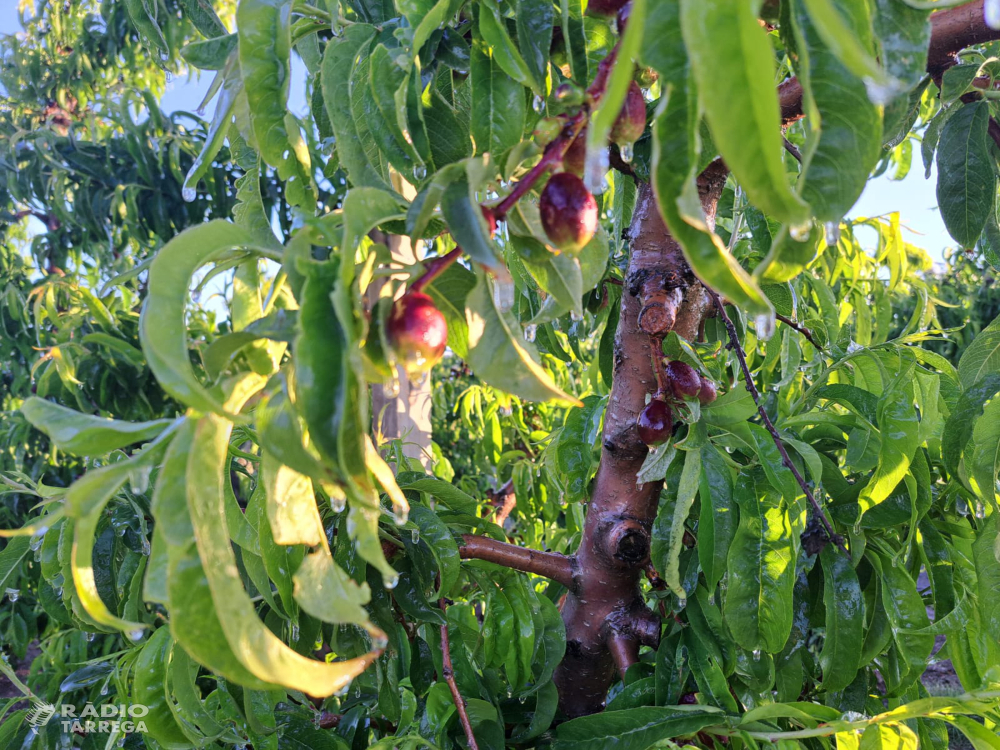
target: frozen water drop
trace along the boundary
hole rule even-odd
[[[136,642],[142,639],[144,632],[144,628],[135,628],[137,629],[130,630],[128,634],[129,639]]]
[[[419,164],[414,167],[413,172],[413,176],[416,181],[420,181],[424,179],[427,175],[427,171],[426,166],[422,164]]]
[[[759,662],[761,657],[761,650],[759,649],[755,649],[752,653],[753,660],[756,662]]]
[[[804,242],[808,240],[811,232],[811,222],[808,221],[803,223],[789,226],[789,234],[794,241],[798,242]]]
[[[419,542],[420,538],[420,533],[418,528],[411,529],[411,541],[415,544]]]
[[[678,610],[686,608],[686,596],[680,596],[677,600],[677,606]]]
[[[330,501],[332,510],[336,513],[340,513],[344,511],[346,507],[346,497],[342,496],[331,496]]]
[[[102,686],[100,690],[100,695],[104,696],[108,695],[109,689],[107,682],[105,682]]]
[[[859,519],[854,525],[853,528],[853,533],[856,535],[860,535],[862,530],[861,524]]]
[[[400,379],[397,372],[393,370],[392,375],[383,382],[382,386],[384,394],[387,398],[396,398],[400,392]]]
[[[501,312],[507,312],[512,308],[514,301],[514,295],[515,287],[512,279],[509,275],[504,278],[496,278],[494,284],[493,289],[494,303]]]
[[[393,574],[389,575],[383,575],[383,583],[384,587],[388,590],[393,590],[398,584],[399,577],[398,574]]]
[[[529,324],[524,327],[523,333],[523,337],[526,342],[531,343],[535,341],[537,333],[537,325],[533,324]]]
[[[5,592],[7,596],[12,603],[18,601],[20,593],[19,589],[15,588],[6,588]]]
[[[182,197],[185,202],[193,202],[197,196],[197,192],[195,188],[190,186],[185,186],[182,190]]]
[[[581,311],[574,309],[570,313],[571,320],[575,322],[579,322],[583,320],[583,315]]]
[[[545,105],[544,99],[540,95],[536,94],[533,98],[532,103],[532,108],[534,112],[539,114],[544,111]]]
[[[43,537],[44,532],[40,532],[33,536],[32,536],[29,542],[29,549],[33,551],[38,551],[41,547],[44,540]]]
[[[995,30],[1000,29],[1000,0],[985,0],[984,5],[984,20],[987,26]]]
[[[626,144],[621,144],[619,148],[622,161],[627,164],[631,164],[634,157],[634,143],[624,143]]]
[[[296,624],[291,626],[290,631],[290,637],[291,641],[296,642],[299,640],[300,634],[300,627]]]
[[[85,639],[89,642],[91,642],[95,640],[96,634],[95,632],[85,632]]]
[[[587,151],[584,168],[584,182],[587,189],[592,193],[601,193],[606,174],[609,168],[609,156],[606,148],[591,148]]]
[[[960,515],[964,516],[968,516],[969,512],[969,508],[968,503],[964,498],[959,497],[956,501],[956,510]]]
[[[754,325],[758,338],[765,341],[769,340],[773,335],[775,331],[775,317],[773,313],[768,313],[755,316]]]
[[[834,247],[839,243],[840,235],[840,223],[835,221],[831,221],[824,224],[824,232],[826,244],[830,247]]]
[[[399,526],[405,525],[408,520],[409,510],[407,507],[399,506],[394,509],[393,514],[394,522]]]

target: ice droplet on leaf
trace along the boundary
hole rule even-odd
[[[619,148],[622,161],[627,164],[631,164],[634,157],[634,143],[621,144]]]
[[[129,639],[135,642],[139,641],[143,636],[145,630],[141,628],[137,628],[129,631],[128,635]]]
[[[609,156],[606,148],[588,148],[585,160],[583,180],[586,188],[592,193],[597,194],[603,192],[602,187],[604,183],[604,179],[609,167]]]
[[[182,190],[182,197],[185,202],[193,202],[197,196],[197,192],[195,188],[190,186],[185,186]]]
[[[775,331],[775,317],[773,313],[766,313],[755,316],[754,323],[755,330],[759,338],[765,341],[769,340],[773,335]]]
[[[389,398],[396,398],[400,392],[400,379],[395,369],[393,369],[392,375],[383,382],[382,387],[385,396]]]
[[[834,221],[824,223],[824,235],[827,246],[834,247],[838,244],[840,237],[840,222]]]
[[[507,273],[504,277],[498,277],[494,280],[493,291],[494,303],[501,312],[507,312],[512,308],[514,301],[514,285],[513,280]]]
[[[523,333],[523,337],[526,342],[531,343],[535,342],[537,331],[537,326],[534,324],[529,324],[525,326]]]
[[[984,20],[987,26],[995,30],[1000,28],[1000,0],[985,0],[984,5]]]
[[[544,111],[545,105],[544,99],[540,95],[536,94],[533,98],[532,103],[532,108],[535,113],[540,113]]]
[[[388,590],[392,590],[397,586],[399,578],[398,574],[394,574],[390,575],[383,575],[383,583],[384,587]]]
[[[426,167],[422,164],[419,164],[414,167],[413,171],[413,175],[415,180],[420,181],[426,177],[427,171]]]
[[[5,592],[9,599],[12,603],[17,601],[20,594],[20,590],[16,588],[6,588]]]

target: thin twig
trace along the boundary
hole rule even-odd
[[[610,53],[601,62],[594,80],[587,92],[587,98],[583,106],[571,117],[567,118],[561,133],[547,145],[540,160],[514,187],[510,194],[492,209],[494,215],[497,220],[502,220],[522,196],[528,192],[543,174],[560,163],[569,147],[585,126],[592,108],[604,95],[609,77],[619,50],[617,43]]]
[[[823,347],[818,344],[813,337],[811,330],[787,317],[776,313],[776,318],[783,323],[789,326],[801,334],[819,351],[823,351]]]
[[[453,667],[450,652],[450,645],[447,622],[440,627],[443,666],[442,675],[449,687],[469,746],[471,750],[479,750],[467,711],[465,702],[460,693],[454,677]],[[439,606],[444,613],[446,610],[446,603],[442,597],[439,601]]]
[[[757,407],[758,412],[766,428],[770,434],[782,458],[782,463],[793,475],[824,527],[830,542],[834,543],[844,554],[850,555],[840,535],[836,534],[822,507],[813,494],[802,476],[791,460],[777,431],[762,405],[760,396],[752,377],[735,327],[725,310],[719,296],[706,286],[707,293],[712,297],[716,307],[726,327],[730,341],[729,347],[735,352],[739,361],[747,387]]]
[[[443,256],[432,259],[426,262],[424,273],[416,280],[409,285],[410,291],[417,292],[422,291],[425,286],[436,278],[462,255],[462,249],[456,246],[453,250]]]
[[[802,155],[798,148],[785,137],[783,135],[782,139],[785,150],[800,163],[802,163]]]

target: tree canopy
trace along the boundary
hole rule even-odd
[[[1000,747],[1000,391],[998,15],[994,0],[509,0],[20,0],[23,33],[0,38],[0,565],[0,670],[15,691],[0,701],[0,747],[23,748],[434,748],[897,748]],[[844,219],[872,177],[935,167],[940,214],[955,244],[940,264],[908,240],[900,214]],[[381,410],[405,379],[430,383],[431,434],[385,434]],[[143,706],[142,726],[92,726],[38,713],[62,706]],[[163,111],[166,81],[196,71],[213,83],[198,112]],[[291,78],[302,69],[308,111],[289,110]],[[954,678],[946,690],[930,678],[943,668]]]

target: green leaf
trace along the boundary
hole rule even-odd
[[[1000,514],[995,511],[983,523],[977,534],[973,549],[978,591],[978,601],[980,617],[985,631],[989,638],[996,642],[1000,639]]]
[[[246,668],[259,679],[322,696],[330,695],[341,689],[366,668],[381,652],[375,651],[354,659],[330,663],[317,661],[303,657],[281,642],[260,620],[239,576],[225,524],[224,496],[222,483],[232,425],[221,417],[209,415],[198,422],[186,472],[188,506],[198,550],[216,610],[225,614],[219,619],[226,638],[234,652]]]
[[[652,180],[659,209],[667,227],[683,249],[685,257],[699,279],[749,313],[766,314],[771,311],[770,303],[750,276],[723,245],[720,239],[710,228],[699,205],[687,199],[683,213],[679,203],[685,195],[698,194],[694,186],[696,164],[695,143],[695,103],[689,100],[686,88],[678,84],[665,99],[653,123],[653,165]],[[640,202],[649,198],[641,196]]]
[[[584,18],[584,0],[560,0],[561,20],[561,27],[566,48],[572,79],[581,85],[590,80],[586,30]]]
[[[898,90],[899,84],[883,70],[875,59],[870,49],[872,35],[871,28],[870,10],[866,8],[864,14],[857,16],[853,24],[845,20],[839,9],[844,6],[831,0],[803,0],[810,17],[824,43],[830,48],[846,69],[859,79],[872,81],[873,90],[872,99],[887,99]]]
[[[566,253],[555,254],[534,238],[511,233],[510,246],[515,250],[529,273],[542,291],[549,295],[558,303],[556,308],[544,316],[540,313],[529,322],[538,325],[560,316],[558,313],[571,310],[582,316],[583,277],[579,260]]]
[[[555,15],[552,0],[516,0],[515,16],[518,46],[533,80],[538,82],[543,90],[548,74],[549,53],[553,35],[553,26]],[[474,106],[474,111],[479,112]]]
[[[559,473],[566,490],[566,501],[573,502],[584,500],[587,496],[591,477],[595,465],[594,444],[599,436],[600,427],[607,399],[592,395],[584,399],[582,408],[572,409],[568,412],[564,425],[559,435],[555,458]]]
[[[732,713],[738,712],[739,708],[734,697],[730,692],[726,679],[720,664],[718,650],[710,647],[706,639],[700,638],[696,635],[693,628],[688,628],[683,635],[683,641],[688,651],[688,665],[699,689],[711,704]]]
[[[469,295],[466,312],[470,347],[467,362],[478,376],[491,385],[530,401],[554,401],[558,403],[578,406],[582,403],[560,389],[548,374],[537,362],[534,347],[529,343],[520,341],[521,337],[515,333],[515,323],[498,309],[490,289],[487,276],[480,271],[476,285]]]
[[[375,29],[365,24],[354,24],[347,27],[336,43],[328,44],[324,55],[321,79],[324,103],[336,138],[337,154],[353,185],[362,186],[384,187],[388,184],[379,171],[371,165],[360,141],[351,106],[350,90],[351,72],[359,52],[369,44],[375,33]]]
[[[673,509],[673,514],[666,543],[661,550],[654,549],[662,545],[662,539],[654,537],[651,554],[655,559],[664,561],[663,566],[664,580],[671,592],[682,601],[686,599],[686,593],[681,584],[680,569],[680,558],[685,530],[685,524],[698,493],[702,467],[701,454],[698,450],[684,451],[684,463],[677,488],[676,500]]]
[[[490,235],[489,229],[479,204],[475,198],[475,188],[466,178],[462,177],[450,183],[444,191],[441,200],[441,211],[455,241],[470,258],[488,269],[495,270],[500,267],[499,256]]]
[[[995,504],[997,475],[1000,470],[1000,399],[993,399],[984,410],[983,417],[976,421],[972,439],[975,447],[970,460],[966,459],[966,468],[975,478],[981,495],[986,502]]]
[[[518,85],[532,89],[540,96],[544,91],[544,79],[538,81],[532,76],[532,72],[509,35],[505,21],[496,0],[481,0],[479,7],[479,31],[497,65]]]
[[[186,230],[162,247],[155,257],[149,272],[149,288],[140,319],[139,331],[142,348],[151,369],[164,390],[176,399],[198,410],[225,413],[222,403],[200,383],[192,368],[188,348],[185,304],[191,279],[199,268],[235,248],[255,246],[252,237],[238,227],[225,221],[215,220]]]
[[[431,297],[445,318],[448,330],[448,345],[461,359],[467,359],[469,348],[468,328],[465,313],[466,301],[476,282],[475,274],[457,263],[452,265],[425,288],[426,293]]]
[[[820,556],[823,570],[825,617],[825,637],[822,651],[819,658],[822,671],[823,689],[830,693],[842,690],[852,683],[858,671],[860,654],[858,646],[864,640],[864,601],[861,588],[850,558],[841,553],[830,543],[823,550]]]
[[[919,423],[913,400],[913,384],[909,377],[909,369],[906,374],[901,374],[879,399],[879,429],[882,437],[878,463],[875,473],[861,492],[858,502],[861,514],[885,500],[893,491],[906,474],[918,445],[918,433]]]
[[[767,214],[785,223],[798,224],[808,219],[809,208],[789,187],[782,159],[781,124],[775,84],[775,66],[770,42],[758,22],[754,6],[746,3],[733,4],[727,0],[682,0],[680,19],[693,73],[700,92],[704,92],[702,104],[715,144],[752,202]]]
[[[184,10],[184,14],[205,37],[210,38],[227,33],[227,29],[212,6],[211,0],[181,0],[181,4]]]
[[[156,740],[157,744],[167,750],[185,750],[190,747],[190,742],[182,731],[169,707],[166,689],[166,673],[173,642],[167,627],[157,629],[143,647],[135,663],[135,678],[130,699],[137,705],[145,706],[147,711],[142,720],[146,728],[144,733]]]
[[[435,512],[422,505],[415,505],[410,508],[410,519],[417,527],[420,537],[427,545],[437,563],[439,586],[438,596],[449,596],[460,574],[460,556],[458,547],[451,533]]]
[[[994,207],[996,195],[996,178],[988,141],[989,105],[981,100],[967,104],[955,105],[959,109],[948,120],[942,130],[937,152],[937,198],[942,218],[950,235],[964,247],[974,247]]]
[[[199,180],[208,172],[231,130],[231,125],[239,97],[244,93],[243,80],[236,53],[232,53],[218,77],[222,82],[213,118],[201,150],[186,174],[183,185],[183,198],[192,200],[195,198]]]
[[[325,622],[337,624],[353,624],[366,628],[372,627],[364,605],[369,602],[371,595],[367,582],[357,583],[333,560],[328,549],[320,549],[307,555],[293,575],[295,600],[305,612]]]
[[[909,89],[917,86],[926,73],[928,49],[930,45],[931,27],[929,9],[917,9],[904,2],[893,0],[874,0],[874,36],[880,47],[879,59],[889,75],[899,80],[904,87]]]
[[[221,70],[225,65],[231,53],[237,49],[238,41],[238,35],[234,33],[189,43],[180,50],[180,54],[185,61],[192,66],[204,70]]]
[[[983,412],[985,403],[1000,391],[1000,374],[987,374],[981,380],[966,388],[945,424],[942,439],[942,456],[950,474],[957,475],[962,455],[973,434],[976,423]]]
[[[912,680],[917,679],[925,670],[928,658],[934,646],[934,636],[914,632],[928,627],[930,623],[925,607],[914,580],[905,569],[894,561],[882,557],[880,568],[880,574],[882,586],[882,602],[899,652]]]
[[[736,485],[735,498],[740,510],[739,524],[729,554],[728,569],[741,571],[740,575],[731,577],[725,601],[724,614],[731,633],[738,644],[749,651],[760,650],[776,653],[781,651],[791,631],[793,613],[792,598],[795,580],[795,565],[796,538],[789,510],[781,494],[772,485],[760,467],[740,472]]]
[[[882,117],[880,111],[869,99],[865,84],[838,61],[836,51],[825,42],[824,35],[804,11],[801,5],[796,5],[795,26],[799,36],[797,43],[799,63],[796,69],[803,86],[803,110],[806,114],[805,123],[810,132],[810,139],[803,157],[802,197],[810,204],[816,217],[823,222],[839,222],[855,203],[866,185],[869,174],[881,156]],[[868,4],[862,0],[850,0],[838,3],[837,17],[849,27],[851,35],[866,45],[872,40]]]
[[[240,66],[249,106],[250,118],[261,156],[278,171],[278,175],[284,182],[285,194],[289,202],[310,212],[315,211],[316,201],[312,178],[309,151],[296,119],[288,110],[288,96],[291,76],[290,63],[291,41],[291,0],[240,0],[237,9]]]
[[[1000,369],[1000,315],[978,334],[962,355],[958,365],[959,379],[964,389],[971,389],[975,385]]]
[[[709,726],[724,723],[724,713],[706,706],[689,706],[653,707],[648,706],[580,717],[561,724],[556,730],[556,738],[552,746],[554,750],[644,750],[660,740],[696,733]]]
[[[708,443],[701,448],[702,470],[699,492],[701,507],[698,528],[698,555],[708,590],[713,592],[726,571],[726,563],[737,526],[737,508],[733,496],[733,478],[725,459],[715,447]]]
[[[472,119],[472,136],[475,142],[477,156],[488,152],[496,163],[511,148],[520,142],[525,126],[526,105],[524,88],[501,68],[496,57],[481,39],[473,39],[470,75],[472,86],[472,109],[475,115]],[[551,5],[546,4],[550,11]]]
[[[263,453],[260,464],[260,480],[265,489],[267,515],[274,541],[278,545],[291,545],[302,544],[310,546],[320,545],[325,539],[325,534],[318,510],[311,480],[288,466],[284,466],[269,453]]]
[[[84,414],[52,402],[36,397],[31,397],[25,401],[21,408],[22,414],[32,425],[46,434],[58,448],[74,455],[89,456],[103,456],[114,450],[153,439],[163,432],[175,420],[165,419],[135,423]]]

